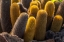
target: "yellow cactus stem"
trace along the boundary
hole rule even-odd
[[[54,16],[55,6],[53,2],[52,1],[48,1],[45,5],[44,11],[45,10],[46,10],[48,14],[48,16],[53,17]]]
[[[41,0],[31,0],[33,1],[37,1],[41,2]]]
[[[48,15],[47,20],[47,31],[50,27],[54,16],[55,7],[54,3],[52,1],[48,1],[45,5],[45,6],[44,10],[47,11]]]
[[[32,1],[30,4],[30,5],[27,12],[29,15],[30,11],[30,7],[34,5],[38,6],[37,2],[36,1]]]
[[[59,32],[61,28],[63,21],[63,19],[61,15],[56,15],[53,20],[52,24],[51,29],[53,32]]]
[[[24,38],[24,42],[28,42],[33,40],[35,32],[35,28],[36,20],[32,15],[31,17],[28,18],[30,19],[28,19],[25,31]]]
[[[34,1],[39,1],[37,0],[31,0]]]
[[[37,1],[39,9],[41,9],[41,5],[40,1]]]
[[[16,2],[17,3],[21,2],[19,1],[21,0],[11,0],[11,4]]]
[[[27,12],[29,15],[31,6],[35,5],[38,6],[39,9],[41,9],[41,3],[38,1],[32,1],[30,4],[30,6]]]
[[[38,6],[39,9],[41,9],[41,3],[38,1],[32,1],[30,4],[30,6],[34,5]]]
[[[38,5],[37,1],[32,1],[30,4],[30,6],[34,5],[38,6]]]
[[[36,27],[35,36],[35,40],[40,40],[38,41],[43,40],[45,39],[46,30],[47,18],[47,12],[44,10],[39,10],[37,14],[36,21],[36,25],[35,29]]]
[[[48,1],[52,1],[50,0],[41,0],[41,9],[44,9],[45,5]]]
[[[12,26],[13,26],[17,18],[20,14],[20,9],[18,4],[17,3],[13,3],[10,8],[10,14]]]
[[[21,13],[19,17],[17,19],[14,25],[10,34],[13,35],[17,35],[18,37],[23,38],[24,33],[25,31],[26,25],[28,18],[28,14],[26,13]]]
[[[39,9],[38,6],[34,5],[30,7],[29,13],[29,17],[32,16],[34,16],[36,18],[37,13]]]

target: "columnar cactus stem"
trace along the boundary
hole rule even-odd
[[[45,39],[46,30],[47,18],[47,12],[44,10],[39,10],[37,14],[36,21],[36,27],[35,36],[35,40],[40,40],[38,41],[43,40]]]
[[[24,33],[25,31],[26,25],[28,18],[28,14],[26,13],[21,13],[19,17],[17,19],[12,29],[11,33],[12,35],[16,35],[21,38],[23,38]]]
[[[25,31],[24,38],[24,42],[28,42],[33,40],[35,32],[35,25],[36,19],[32,16],[30,17],[28,18],[30,19],[28,19]]]
[[[36,18],[38,10],[39,10],[38,6],[34,5],[33,4],[30,8],[29,17],[32,16],[34,16]]]
[[[12,26],[13,26],[16,21],[16,20],[20,14],[20,9],[18,4],[17,3],[13,3],[10,8],[10,14]]]
[[[53,20],[52,24],[51,29],[53,32],[59,32],[61,28],[63,21],[63,20],[62,16],[58,15],[56,15]]]
[[[48,14],[47,21],[47,31],[50,27],[52,22],[53,16],[54,18],[55,7],[54,3],[52,1],[48,1],[45,5],[44,11],[45,9]]]
[[[11,4],[16,3],[14,2],[18,3],[21,1],[19,0],[11,0]]]
[[[8,32],[9,33],[11,31],[12,27],[10,16],[10,7],[11,3],[10,2],[12,1],[8,0],[2,0],[1,7],[1,23],[2,29],[4,32]]]

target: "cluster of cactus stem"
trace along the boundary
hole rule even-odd
[[[64,5],[63,7],[64,3],[64,1],[60,4],[61,3],[57,4],[58,6],[57,6],[54,5],[57,3],[53,4],[55,3],[50,0],[39,0],[41,1],[37,0],[30,0],[30,2],[28,3],[30,3],[29,7],[27,6],[23,6],[26,7],[27,11],[26,9],[26,13],[25,11],[23,12],[20,12],[20,8],[18,2],[20,2],[20,0],[10,0],[12,1],[9,0],[10,3],[3,3],[7,1],[7,0],[4,1],[2,0],[2,7],[1,11],[2,9],[1,14],[1,24],[2,28],[1,26],[2,30],[3,31],[8,32],[12,35],[16,35],[21,38],[24,39],[24,42],[29,42],[35,39],[36,40],[40,41],[45,40],[46,31],[49,29],[53,31],[54,32],[59,32],[61,29],[62,23],[63,25],[64,17],[64,13],[63,15],[64,11],[63,13],[64,9],[63,11],[64,7],[63,9]],[[25,2],[28,0],[22,0],[23,5],[27,5],[26,4]],[[5,4],[10,4],[6,7],[3,6],[5,6],[7,5]],[[9,8],[8,10],[4,10],[8,8]],[[55,7],[58,9],[55,10]],[[56,13],[55,11],[56,11],[58,12]],[[59,8],[57,8],[58,7],[59,6]],[[22,11],[22,7],[21,10]]]

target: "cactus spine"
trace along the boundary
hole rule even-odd
[[[51,30],[55,32],[59,32],[60,31],[63,20],[62,16],[58,15],[56,15],[53,20],[51,28]]]
[[[28,18],[30,19],[28,19],[25,31],[24,38],[24,42],[28,42],[32,40],[33,40],[33,39],[35,32],[35,23],[36,21],[34,17],[32,16],[30,17]]]
[[[17,18],[20,14],[20,12],[19,5],[17,3],[13,3],[10,8],[10,14],[12,25],[13,26]]]
[[[15,23],[11,32],[12,35],[16,35],[21,38],[23,38],[24,33],[26,26],[26,25],[28,18],[28,14],[26,13],[21,13],[19,17],[17,19]]]
[[[36,25],[35,38],[37,40],[44,40],[45,38],[46,30],[47,18],[47,12],[44,10],[39,10],[37,14],[36,21]]]

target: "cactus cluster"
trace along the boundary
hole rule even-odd
[[[60,37],[58,32],[61,32],[60,36],[61,34],[61,37],[64,37],[64,31],[62,31],[64,28],[64,26],[62,26],[64,23],[64,1],[61,2],[57,0],[58,1],[53,0],[55,1],[49,0],[2,0],[1,7],[1,16],[0,20],[2,21],[0,21],[1,23],[0,27],[1,26],[0,30],[1,29],[0,31],[3,32],[7,32],[11,35],[15,35],[19,37],[21,39],[23,39],[23,42],[29,42],[34,40],[35,42],[35,40],[38,41],[42,41],[46,40],[46,42],[48,42],[48,39],[55,39],[55,42],[57,42],[57,39],[59,40],[61,39],[58,39],[57,36],[58,34],[58,37]],[[1,35],[0,37],[0,41],[2,37],[4,42],[4,39]],[[5,38],[10,36],[7,35],[3,35],[6,36]]]

